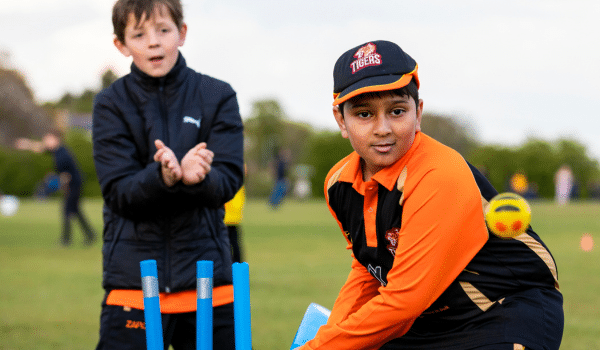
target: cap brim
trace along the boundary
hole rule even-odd
[[[412,72],[402,75],[386,75],[370,77],[359,81],[345,89],[341,92],[337,94],[334,94],[334,99],[333,106],[338,105],[354,97],[364,93],[373,92],[393,90],[401,88],[407,85],[414,76],[418,86],[419,85],[416,70]]]

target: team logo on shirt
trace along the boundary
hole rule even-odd
[[[395,253],[398,246],[398,240],[400,229],[401,228],[393,228],[391,229],[386,231],[385,238],[389,244],[385,245],[389,252],[390,251],[393,256],[395,256]]]
[[[357,50],[354,56],[356,60],[352,62],[350,66],[353,74],[364,68],[371,66],[376,66],[382,64],[382,58],[380,54],[376,52],[376,45],[372,43],[368,43]]]

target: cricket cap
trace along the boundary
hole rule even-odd
[[[418,66],[415,60],[407,54],[397,44],[387,41],[373,41],[358,46],[349,50],[340,56],[335,65],[333,74],[334,80],[334,107],[351,98],[364,93],[399,89],[406,86],[413,78],[419,88],[419,81],[417,72]]]

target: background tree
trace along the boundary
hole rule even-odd
[[[101,76],[101,89],[104,89],[111,85],[112,83],[118,79],[118,77],[112,68],[107,68]]]
[[[462,122],[454,118],[437,113],[424,113],[422,118],[421,125],[422,131],[426,134],[432,137],[438,141],[456,150],[465,157],[477,147],[476,135],[472,126],[466,122]]]
[[[513,167],[510,176],[515,172],[521,170],[527,176],[530,186],[536,186],[539,197],[552,198],[554,194],[553,176],[558,167],[558,160],[551,144],[545,141],[537,139],[530,139],[520,147],[515,149],[514,154],[514,162],[515,167]]]
[[[303,163],[313,166],[314,174],[311,179],[311,183],[312,195],[316,197],[324,197],[324,180],[329,170],[339,161],[346,156],[352,153],[353,149],[349,141],[341,136],[340,131],[323,131],[313,134],[308,144],[308,149],[303,158]]]
[[[481,144],[477,139],[474,126],[467,121],[438,113],[427,113],[423,116],[422,128],[425,133],[458,151],[466,159],[481,170],[499,191],[508,191],[508,179],[518,170],[525,173],[542,198],[552,198],[554,193],[553,175],[561,164],[568,164],[574,172],[577,194],[582,198],[600,198],[600,170],[598,162],[589,156],[585,146],[573,139],[560,139],[553,141],[531,138],[520,145],[511,147],[495,144]],[[273,159],[278,150],[286,148],[291,151],[292,156],[289,174],[293,180],[295,165],[306,164],[314,171],[311,180],[313,196],[323,196],[323,181],[330,168],[338,161],[353,151],[350,144],[337,130],[316,131],[308,124],[295,122],[288,119],[282,106],[274,99],[255,100],[250,116],[244,118],[245,138],[245,160],[247,167],[246,187],[248,196],[268,196],[274,180],[272,168]],[[56,101],[46,102],[41,108],[36,101],[22,74],[7,67],[7,53],[0,53],[0,187],[3,191],[20,195],[31,194],[36,181],[49,169],[49,158],[43,155],[27,156],[11,148],[17,137],[40,138],[49,127],[62,119],[56,116],[89,117],[92,111],[93,99],[99,90],[87,89],[80,94],[65,93]],[[73,149],[86,177],[85,195],[100,195],[91,156],[92,148],[89,134],[73,130],[67,130],[67,144]],[[113,69],[107,68],[101,74],[100,85],[104,89],[118,78]]]
[[[30,136],[41,137],[50,124],[50,117],[47,112],[36,103],[34,96],[25,79],[18,71],[0,67],[0,145],[11,146],[17,138]]]
[[[593,186],[598,184],[600,177],[599,165],[597,161],[589,157],[586,147],[582,144],[575,140],[565,139],[559,139],[556,143],[556,153],[558,166],[565,164],[570,166],[576,178],[576,189],[581,197],[586,198],[590,196],[590,192],[598,189]]]
[[[289,121],[281,105],[276,100],[268,99],[254,102],[250,118],[244,120],[245,138],[245,159],[247,171],[246,182],[246,189],[248,196],[258,196],[265,197],[270,193],[274,180],[273,162],[277,153],[283,149],[289,149],[291,154],[290,166],[288,174],[293,181],[293,169],[306,150],[307,142],[312,132],[312,128],[306,124]]]
[[[488,179],[499,192],[508,191],[507,182],[510,176],[517,170],[519,165],[515,163],[514,151],[508,148],[498,145],[482,145],[472,152],[467,160],[479,169]]]
[[[267,166],[277,149],[281,146],[283,131],[283,122],[286,117],[284,111],[276,100],[268,99],[270,100],[261,100],[254,102],[250,118],[245,121],[246,136],[249,147],[246,154],[248,157],[248,166],[263,168]]]
[[[590,158],[584,146],[574,140],[562,139],[553,142],[532,138],[520,146],[510,148],[498,145],[484,145],[477,148],[471,153],[468,159],[472,164],[486,172],[488,178],[494,187],[500,191],[509,191],[508,181],[515,172],[521,171],[526,175],[531,186],[535,186],[539,197],[550,199],[554,196],[554,174],[563,163],[570,166],[574,174],[576,185],[576,195],[582,198],[588,198],[600,179],[600,172],[597,161]]]

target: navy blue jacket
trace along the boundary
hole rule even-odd
[[[66,147],[61,145],[53,151],[51,151],[53,156],[56,170],[59,173],[68,173],[70,176],[70,187],[75,187],[80,188],[82,184],[82,178],[81,174],[74,157],[69,151]]]
[[[223,204],[232,198],[243,184],[243,128],[235,92],[229,84],[196,72],[188,67],[180,54],[175,66],[165,77],[155,78],[147,75],[132,64],[131,73],[119,79],[95,97],[93,116],[93,142],[95,166],[104,199],[103,287],[107,290],[118,289],[141,289],[140,260],[157,259],[160,291],[173,292],[196,288],[195,262],[199,260],[214,260],[214,282],[216,286],[231,283],[231,255],[226,227],[223,222]],[[165,185],[161,177],[160,164],[153,160],[156,139],[160,139],[173,150],[179,161],[197,143],[204,142],[215,153],[211,171],[201,183],[193,186],[185,186],[180,182],[170,188]]]
[[[51,152],[53,156],[56,170],[59,173],[68,173],[70,177],[68,185],[68,189],[65,193],[65,214],[78,213],[79,200],[82,188],[82,177],[74,156],[71,153],[66,147],[61,145],[58,148]]]

